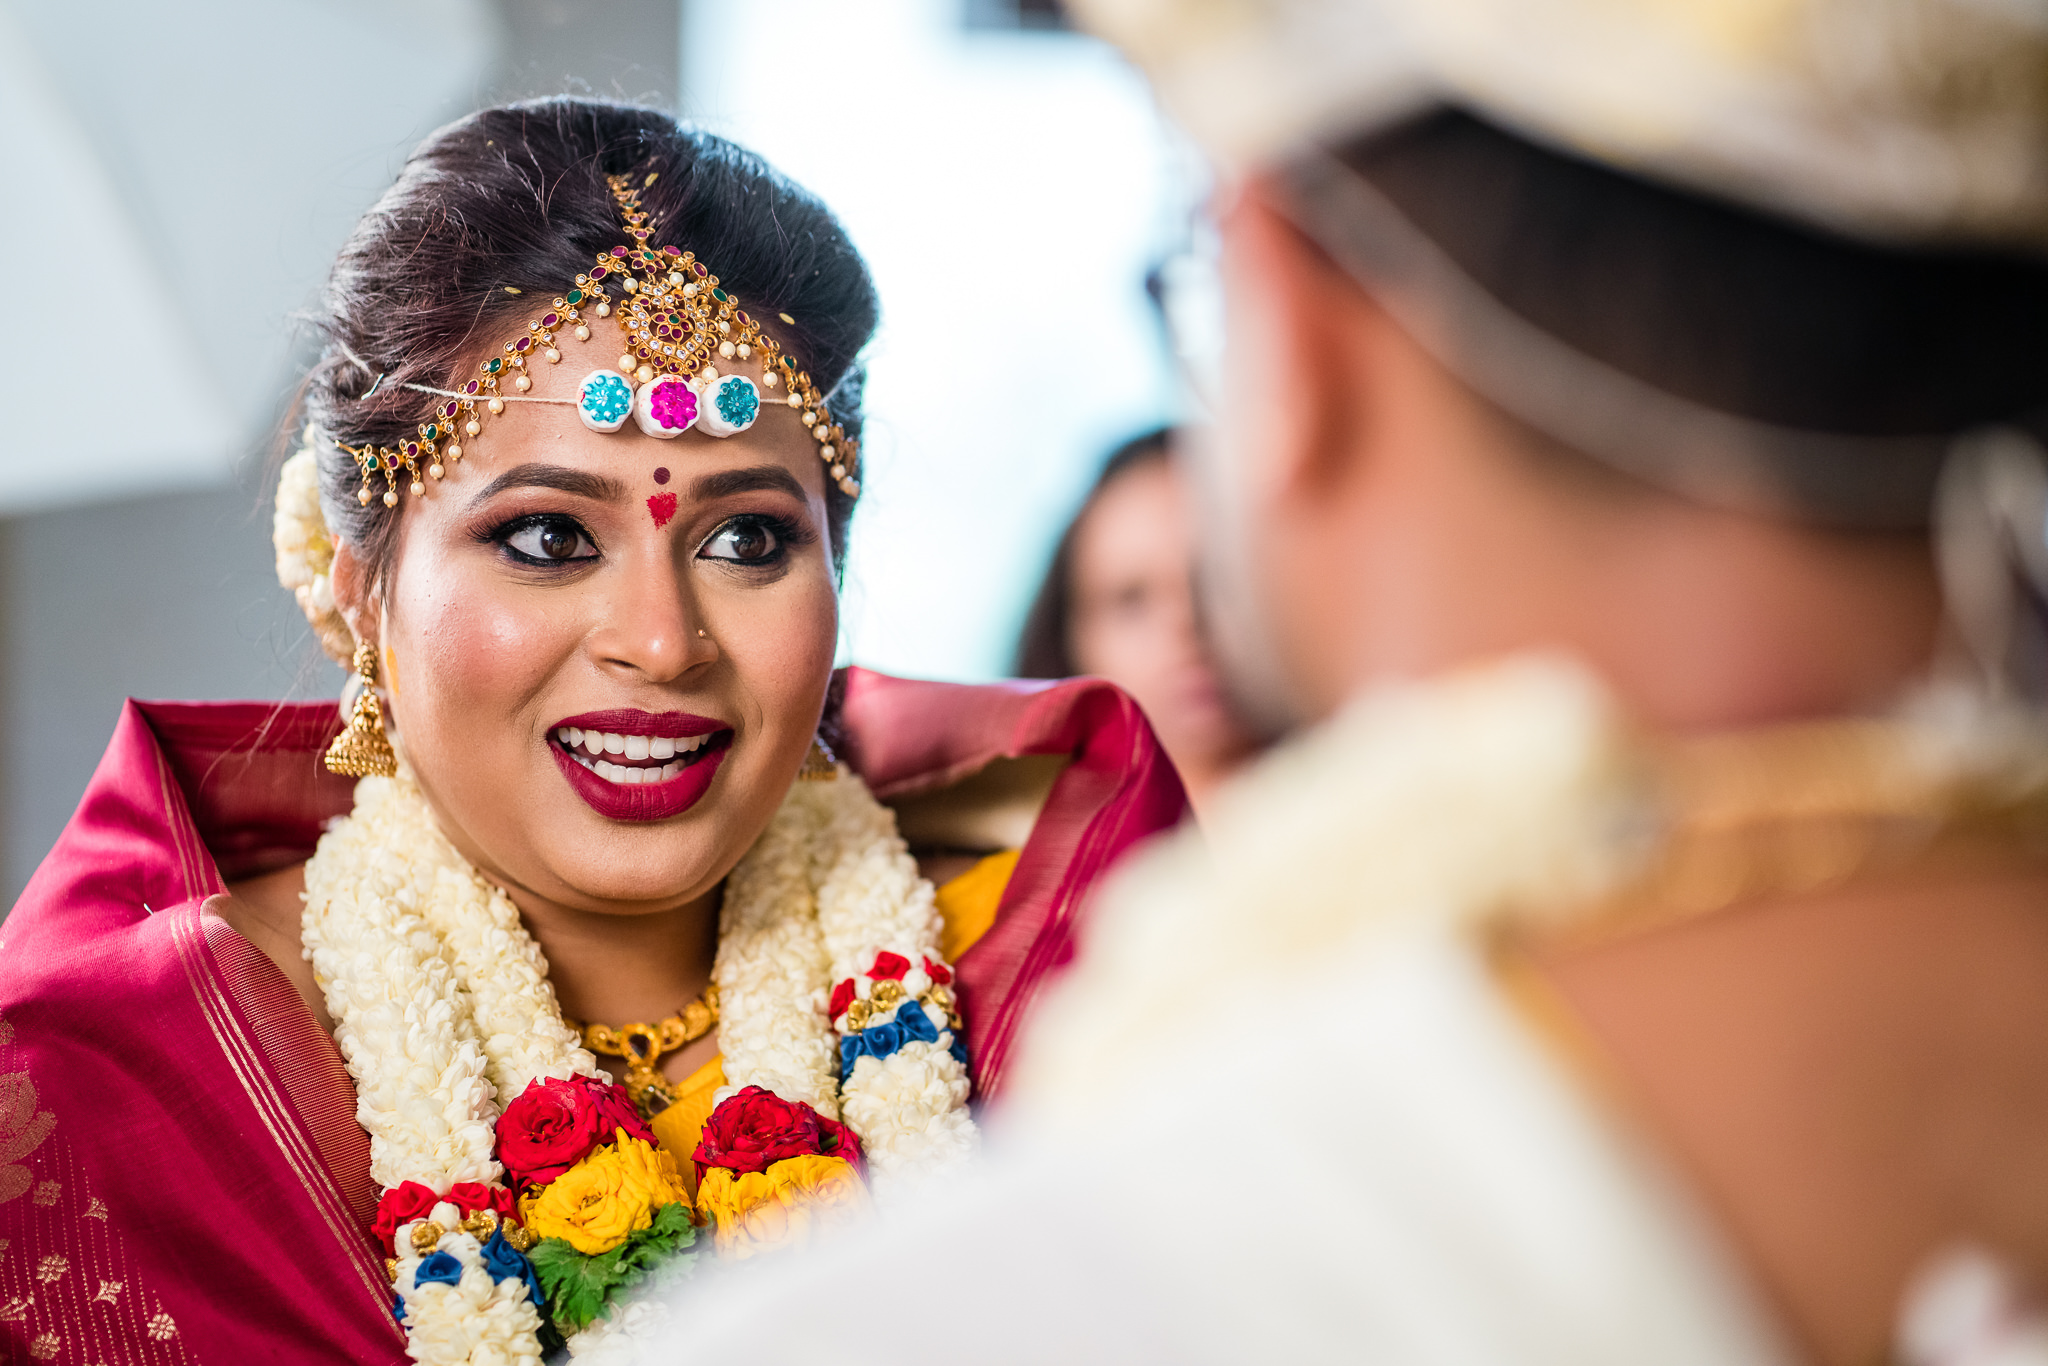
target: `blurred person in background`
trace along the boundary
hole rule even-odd
[[[1091,674],[1114,683],[1137,700],[1172,758],[1199,818],[1216,788],[1256,752],[1257,744],[1223,691],[1198,611],[1194,578],[1196,554],[1192,504],[1171,448],[1172,432],[1164,428],[1136,437],[1113,452],[1060,541],[1023,627],[1015,665],[1017,677],[1049,679]]]
[[[1033,1033],[1007,1106],[1012,1151],[939,1205],[774,1283],[801,1310],[761,1329],[759,1302],[738,1294],[693,1327],[692,1350],[778,1361],[1077,1361],[1473,1363],[2044,1363],[2048,1352],[2048,570],[2048,25],[2036,6],[1776,0],[1749,6],[1461,0],[1086,0],[1073,8],[1129,51],[1226,170],[1218,205],[1230,345],[1213,378],[1222,431],[1196,458],[1217,641],[1240,691],[1296,734],[1223,793],[1200,840],[1184,835],[1120,879]]]
[[[339,719],[332,704],[130,703],[78,812],[5,923],[0,1002],[0,1357],[57,1361],[534,1362],[566,1338],[582,1358],[648,1320],[619,1308],[630,1283],[792,1245],[977,1147],[968,1094],[1001,1095],[1009,1046],[1049,970],[1067,958],[1087,887],[1126,844],[1183,819],[1183,792],[1134,704],[1106,684],[962,688],[833,669],[847,530],[860,491],[861,357],[879,310],[866,266],[828,209],[747,151],[650,109],[564,98],[485,110],[429,136],[343,248],[317,316],[321,346],[303,390],[304,446],[283,466],[275,520],[278,571],[329,651],[359,674]]]

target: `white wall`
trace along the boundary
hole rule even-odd
[[[921,676],[984,678],[1005,674],[1019,623],[1056,534],[1109,447],[1167,416],[1174,394],[1141,282],[1149,262],[1174,239],[1193,176],[1136,75],[1105,46],[1074,34],[971,31],[960,25],[960,0],[789,0],[772,6],[684,0],[681,112],[757,150],[833,206],[873,268],[883,303],[883,329],[873,348],[864,492],[852,533],[844,653],[860,664]]]
[[[0,431],[0,514],[181,486],[220,485],[263,438],[294,373],[294,314],[312,299],[353,221],[388,182],[406,148],[474,96],[502,41],[496,12],[486,0],[415,0],[337,5],[308,0],[188,0],[172,5],[126,0],[89,4],[0,0],[0,184],[7,185],[8,211],[0,216],[0,261],[10,279],[36,282],[34,316],[16,319],[0,390],[10,420]]]

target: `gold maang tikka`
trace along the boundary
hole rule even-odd
[[[832,420],[821,390],[693,252],[671,245],[651,249],[652,218],[640,208],[640,192],[659,177],[654,172],[636,184],[623,175],[606,178],[633,244],[608,250],[516,338],[480,366],[480,375],[448,390],[413,383],[403,386],[447,400],[412,438],[395,447],[339,447],[356,459],[362,478],[358,499],[367,506],[377,495],[372,483],[381,473],[385,506],[396,507],[401,481],[418,497],[465,454],[461,439],[478,437],[485,415],[502,415],[507,401],[572,403],[587,428],[614,433],[632,419],[646,434],[668,440],[693,427],[715,437],[731,436],[752,426],[763,407],[763,394],[780,391],[810,432],[829,475],[847,497],[858,497],[859,444]],[[616,308],[627,346],[615,366],[587,374],[574,401],[525,398],[532,383],[527,367],[535,358],[559,364],[563,331],[580,341],[591,340],[590,316],[610,318]],[[720,362],[750,362],[759,356],[760,380],[719,370]],[[509,379],[514,394],[500,388]]]
[[[324,764],[330,772],[347,777],[392,776],[397,772],[396,756],[384,729],[381,706],[376,690],[376,649],[370,644],[358,643],[353,663],[361,685],[349,722],[330,744],[324,756]]]

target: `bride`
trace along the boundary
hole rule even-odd
[[[1130,702],[1102,684],[967,688],[832,670],[848,523],[862,483],[859,353],[877,320],[866,268],[825,207],[744,151],[645,109],[561,99],[481,112],[430,137],[341,252],[319,318],[326,343],[304,386],[304,446],[283,468],[276,512],[278,566],[329,651],[356,671],[341,727],[329,705],[131,703],[76,817],[0,931],[0,1341],[26,1359],[532,1362],[558,1344],[593,1354],[630,1325],[629,1292],[699,1261],[793,1246],[973,1152],[973,1101],[1000,1092],[1010,1043],[1047,973],[1067,958],[1084,892],[1123,847],[1179,819],[1181,790]],[[971,382],[956,362],[932,366],[933,383]]]

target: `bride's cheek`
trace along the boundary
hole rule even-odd
[[[531,602],[522,603],[486,584],[427,581],[401,584],[393,624],[410,661],[401,661],[414,703],[430,695],[438,712],[487,721],[492,704],[525,695],[560,655],[548,642],[560,631],[559,613],[538,610]]]

